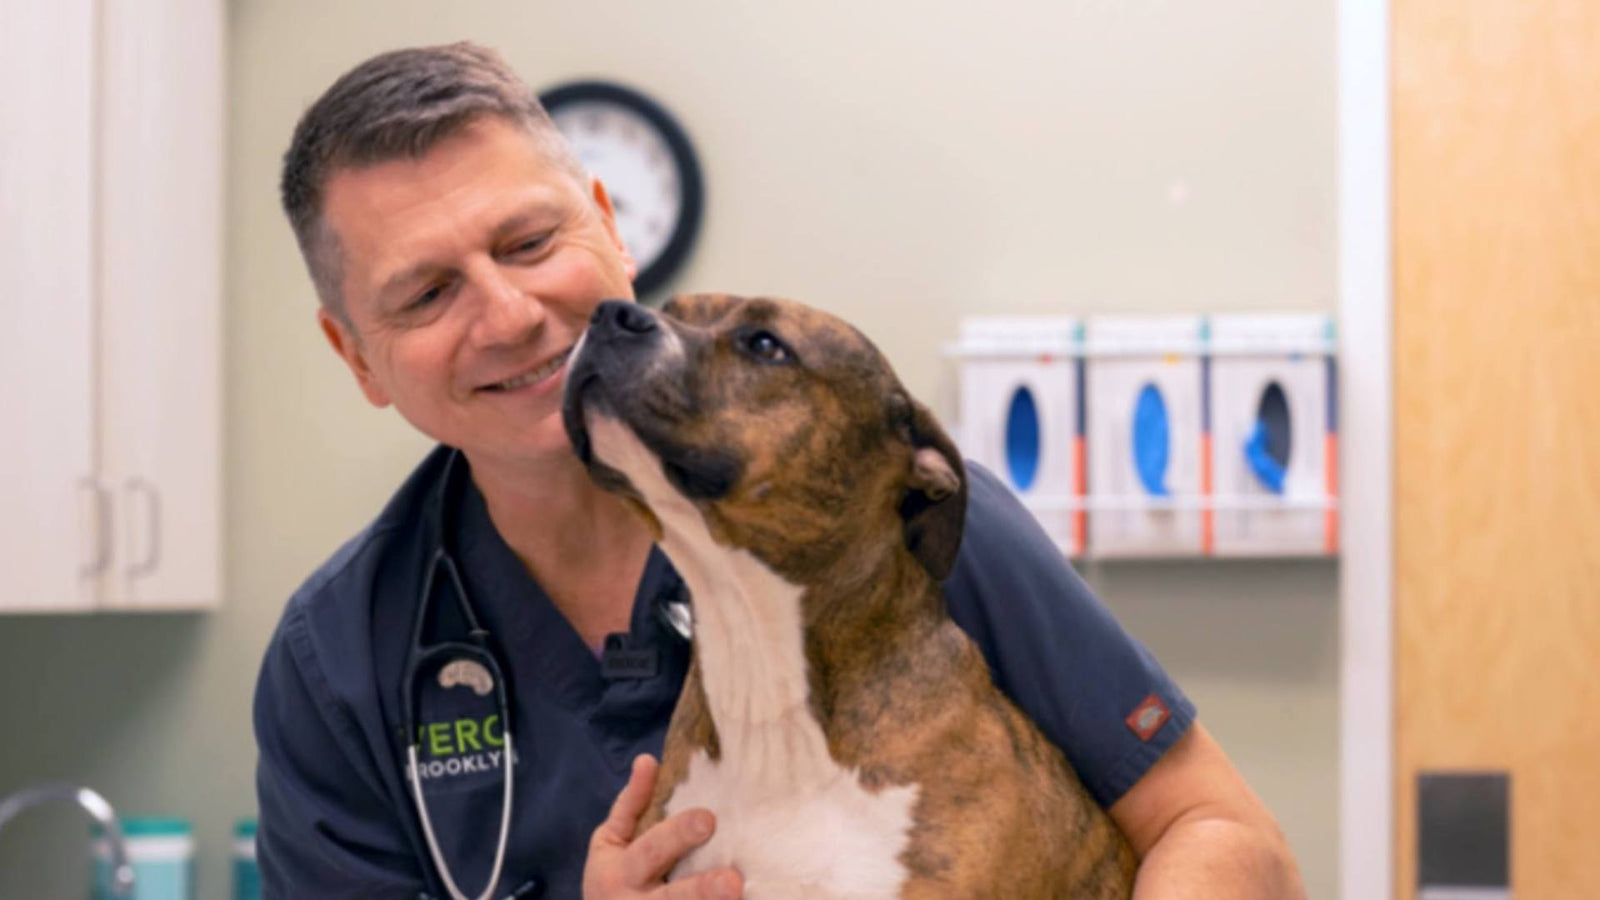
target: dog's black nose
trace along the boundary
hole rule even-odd
[[[634,302],[622,300],[608,300],[601,303],[597,308],[591,319],[590,327],[598,332],[612,331],[627,335],[641,335],[649,333],[657,329],[658,325],[654,314]]]

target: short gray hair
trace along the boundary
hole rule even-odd
[[[324,220],[325,189],[330,178],[341,169],[422,157],[433,147],[483,116],[494,115],[524,127],[551,159],[583,180],[583,171],[533,91],[494,50],[465,42],[397,50],[371,57],[339,78],[301,117],[284,158],[280,186],[281,199],[322,305],[348,325],[350,320],[342,298],[342,259],[336,235]]]

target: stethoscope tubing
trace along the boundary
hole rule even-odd
[[[408,773],[414,799],[432,860],[452,900],[468,900],[457,885],[436,839],[421,785],[417,755],[417,743],[410,743],[408,747]],[[503,734],[505,743],[502,817],[494,860],[488,880],[483,891],[475,900],[490,900],[501,876],[506,851],[508,847],[513,800],[513,769],[515,756],[512,735],[507,729]]]
[[[482,627],[471,604],[454,560],[447,548],[446,507],[460,451],[452,450],[441,480],[437,520],[438,542],[427,568],[418,599],[403,684],[404,721],[408,760],[407,775],[430,857],[452,900],[469,900],[457,884],[437,840],[423,789],[417,755],[420,738],[417,728],[415,682],[424,663],[444,653],[459,652],[466,659],[477,657],[487,661],[498,703],[505,745],[502,814],[493,864],[486,885],[476,900],[490,900],[499,883],[509,842],[514,790],[514,752],[510,703],[503,670],[489,643],[489,633]],[[469,645],[440,644],[425,652],[422,648],[422,633],[437,574],[444,568],[473,643]]]
[[[417,726],[415,680],[425,663],[452,652],[483,660],[494,680],[505,743],[502,814],[494,861],[487,884],[476,900],[489,900],[500,881],[509,843],[514,789],[511,705],[502,666],[471,604],[464,583],[447,545],[446,509],[460,451],[452,450],[441,480],[437,518],[438,542],[424,577],[412,630],[412,639],[403,676],[402,701],[408,760],[407,775],[430,858],[452,900],[469,900],[456,883],[436,837],[422,787],[418,755],[420,738]],[[467,625],[473,643],[448,642],[437,644],[425,652],[421,645],[427,609],[440,568],[445,571]],[[692,615],[688,604],[681,599],[655,602],[653,611],[661,624],[687,642],[692,636]],[[520,896],[526,884],[512,896]]]

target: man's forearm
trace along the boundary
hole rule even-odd
[[[1223,818],[1197,817],[1175,822],[1150,849],[1140,865],[1136,878],[1133,900],[1198,900],[1202,898],[1226,898],[1236,900],[1303,900],[1305,892],[1298,870],[1284,839],[1276,830]]]

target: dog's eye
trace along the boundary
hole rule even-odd
[[[755,330],[746,335],[743,341],[745,350],[758,361],[769,363],[782,363],[790,361],[792,356],[786,345],[768,330]]]

